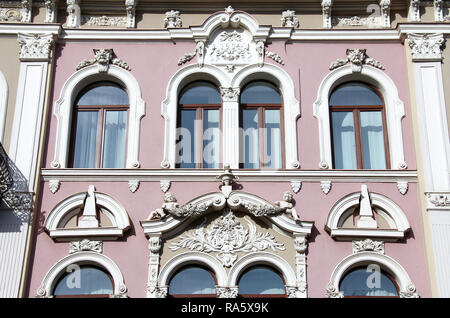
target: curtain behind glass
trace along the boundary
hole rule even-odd
[[[172,278],[169,285],[169,294],[173,295],[180,294],[215,294],[216,292],[214,279],[208,271],[202,268],[194,267],[188,267],[190,268],[183,269]]]
[[[243,162],[244,164],[244,168],[254,169],[259,167],[259,150],[258,127],[258,111],[251,109],[244,109],[242,113],[243,115],[243,138],[244,158]]]
[[[362,147],[364,159],[364,169],[386,169],[385,148],[383,132],[382,119],[381,111],[361,111],[360,114],[362,141]]]
[[[203,168],[219,168],[220,142],[220,129],[219,125],[220,117],[220,110],[204,110],[203,129]]]
[[[127,115],[127,111],[106,111],[105,126],[104,146],[103,153],[103,168],[121,168],[125,167],[125,154],[126,132]]]
[[[266,159],[267,157],[266,167],[271,168],[278,169],[282,167],[281,158],[281,137],[280,110],[265,110],[266,146]]]
[[[334,149],[334,165],[335,169],[357,169],[356,152],[356,148],[354,132],[353,112],[332,112],[333,145]]]
[[[76,114],[76,121],[77,125],[75,135],[75,146],[73,160],[73,168],[95,168],[96,152],[96,143],[98,119],[98,111],[78,111]]]
[[[177,145],[179,157],[180,168],[196,168],[195,153],[195,142],[196,138],[195,133],[196,110],[181,110],[181,127],[177,129],[177,133],[180,138],[180,140]]]

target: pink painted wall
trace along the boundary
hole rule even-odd
[[[398,43],[366,42],[336,43],[296,42],[287,44],[275,41],[268,49],[279,54],[286,64],[282,67],[289,73],[295,84],[295,94],[300,101],[302,114],[298,122],[299,161],[303,169],[318,169],[319,157],[318,124],[313,115],[313,104],[316,99],[319,85],[329,71],[328,66],[337,59],[344,58],[346,48],[366,48],[369,56],[379,61],[397,86],[401,100],[405,103],[406,116],[402,121],[405,153],[405,159],[410,169],[416,169],[411,128],[407,81],[403,45]],[[164,121],[161,115],[161,102],[166,98],[166,87],[170,78],[180,67],[176,63],[183,54],[195,50],[192,42],[150,42],[109,42],[95,43],[69,42],[59,46],[56,62],[52,106],[58,98],[63,84],[75,70],[79,62],[93,57],[92,47],[113,48],[117,56],[130,65],[132,73],[141,85],[142,97],[146,103],[146,114],[141,123],[141,140],[139,160],[143,169],[159,169],[163,157]],[[133,226],[123,239],[104,243],[104,254],[114,260],[123,273],[130,297],[145,297],[148,269],[148,251],[147,242],[139,222],[146,219],[150,211],[161,206],[163,195],[158,182],[142,182],[137,192],[133,194],[128,190],[128,183],[124,182],[63,182],[59,191],[52,195],[46,182],[42,184],[40,215],[41,222],[58,203],[74,193],[87,191],[89,184],[95,184],[96,191],[106,193],[117,199],[126,208]],[[350,193],[360,191],[361,183],[342,183],[334,182],[330,193],[326,195],[321,191],[319,182],[304,182],[301,191],[295,195],[296,207],[302,220],[314,221],[315,225],[308,249],[307,271],[308,279],[308,296],[313,297],[323,297],[328,282],[334,268],[341,260],[352,253],[351,242],[335,242],[324,229],[329,211],[338,200]],[[430,291],[424,251],[423,236],[416,183],[410,183],[408,193],[404,196],[399,193],[395,181],[391,183],[367,183],[369,191],[383,194],[398,204],[406,214],[412,228],[412,236],[402,243],[385,243],[386,254],[399,262],[407,270],[421,297],[430,297]],[[34,296],[46,273],[58,260],[68,255],[69,243],[55,243],[40,227],[35,234],[35,242],[30,272],[29,297]],[[179,203],[184,203],[202,194],[218,190],[218,183],[204,182],[173,182],[170,191],[175,194]],[[263,182],[243,182],[243,191],[252,193],[272,202],[280,200],[283,192],[291,189],[288,182],[267,183]],[[51,107],[46,156],[44,167],[49,168],[54,156],[54,146],[57,122]],[[274,63],[271,59],[266,59],[266,63]]]

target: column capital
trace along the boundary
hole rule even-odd
[[[50,58],[51,49],[54,42],[53,34],[28,34],[18,33],[18,40],[20,47],[19,59],[22,61],[48,61]]]
[[[240,94],[240,89],[239,87],[235,88],[231,87],[220,87],[221,94],[224,102],[237,102],[239,98]]]
[[[445,41],[442,33],[430,34],[412,34],[408,34],[408,41],[409,45],[412,50],[413,61],[442,61],[442,46]]]

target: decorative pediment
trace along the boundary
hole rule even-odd
[[[127,63],[120,59],[114,57],[114,53],[113,49],[93,49],[94,53],[94,59],[86,59],[79,63],[76,69],[76,71],[89,66],[97,63],[99,72],[107,72],[110,64],[118,66],[126,70],[130,71],[131,69]]]

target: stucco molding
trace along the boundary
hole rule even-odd
[[[130,228],[130,221],[127,212],[120,203],[105,193],[94,192],[95,200],[95,205],[106,209],[110,214],[108,217],[112,223],[112,226],[106,227],[88,227],[66,228],[61,228],[73,215],[73,211],[78,208],[84,208],[87,194],[83,192],[71,196],[65,199],[56,205],[54,209],[50,212],[45,221],[45,228],[51,238],[58,240],[65,240],[73,238],[94,237],[101,237],[105,239],[116,239],[123,236],[124,232]]]
[[[376,238],[378,237],[396,240],[403,238],[405,234],[410,228],[406,215],[398,205],[390,199],[380,194],[371,192],[369,198],[367,195],[362,196],[362,192],[357,192],[348,195],[336,202],[330,211],[325,227],[332,237],[343,239],[349,239],[356,237]],[[360,210],[363,210],[362,199],[368,200],[369,207],[372,211],[374,207],[378,207],[392,219],[391,229],[384,229],[360,227],[350,228],[342,228],[342,225],[350,210],[361,205]],[[364,211],[360,211],[362,214]]]
[[[138,157],[139,153],[140,128],[141,119],[145,114],[145,102],[141,96],[141,89],[138,82],[132,74],[121,67],[114,65],[109,65],[108,69],[101,73],[97,65],[90,65],[79,70],[71,75],[64,84],[59,98],[54,105],[54,114],[57,119],[57,130],[56,134],[54,159],[51,165],[54,168],[66,168],[68,163],[69,148],[70,142],[70,135],[72,123],[73,104],[77,95],[83,88],[92,83],[98,81],[108,79],[119,83],[125,87],[129,98],[129,118],[127,132],[126,168],[139,168],[140,165]]]
[[[20,47],[19,59],[22,61],[48,61],[50,58],[54,39],[52,34],[38,34],[40,33],[30,34],[18,33],[18,40]]]
[[[289,27],[298,28],[300,25],[299,19],[293,10],[287,10],[282,12],[281,22],[281,26],[285,27]]]
[[[182,26],[182,21],[180,16],[180,12],[175,10],[170,10],[165,13],[165,17],[163,21],[164,23],[164,28],[181,28]]]
[[[66,23],[68,28],[77,28],[80,26],[81,22],[81,9],[79,4],[79,0],[66,0],[66,4],[67,6],[66,10],[67,14],[67,19]]]
[[[405,298],[415,298],[419,297],[413,284],[407,272],[399,263],[389,256],[370,251],[365,251],[350,255],[343,259],[334,269],[330,279],[325,296],[329,298],[334,297],[340,298],[344,296],[339,290],[339,285],[343,277],[354,268],[361,266],[372,264],[377,264],[384,270],[391,274],[398,285],[400,297]]]
[[[417,34],[411,33],[407,35],[409,47],[410,45],[413,61],[442,61],[442,46],[445,41],[444,37],[442,33],[430,34]]]
[[[103,254],[90,251],[84,251],[71,254],[63,258],[50,268],[44,277],[42,282],[36,293],[38,298],[49,297],[53,296],[53,291],[58,280],[64,273],[69,272],[70,265],[87,264],[92,264],[100,267],[107,271],[111,276],[113,282],[114,290],[113,297],[127,297],[127,288],[124,282],[123,276],[119,268],[113,260]]]
[[[56,23],[57,21],[57,7],[56,0],[45,0],[44,4],[46,9],[46,12],[45,23]]]
[[[334,88],[343,83],[353,80],[358,80],[366,82],[375,86],[380,90],[385,102],[385,106],[387,126],[387,133],[389,141],[389,148],[391,169],[407,169],[407,165],[404,158],[404,149],[402,127],[402,120],[405,115],[404,103],[400,100],[397,88],[392,79],[384,72],[374,67],[366,65],[362,66],[361,72],[354,73],[352,65],[348,64],[337,68],[328,73],[321,83],[318,90],[317,98],[313,106],[313,115],[318,119],[320,154],[320,162],[319,166],[323,169],[333,169],[332,160],[331,132],[330,123],[329,97]]]

